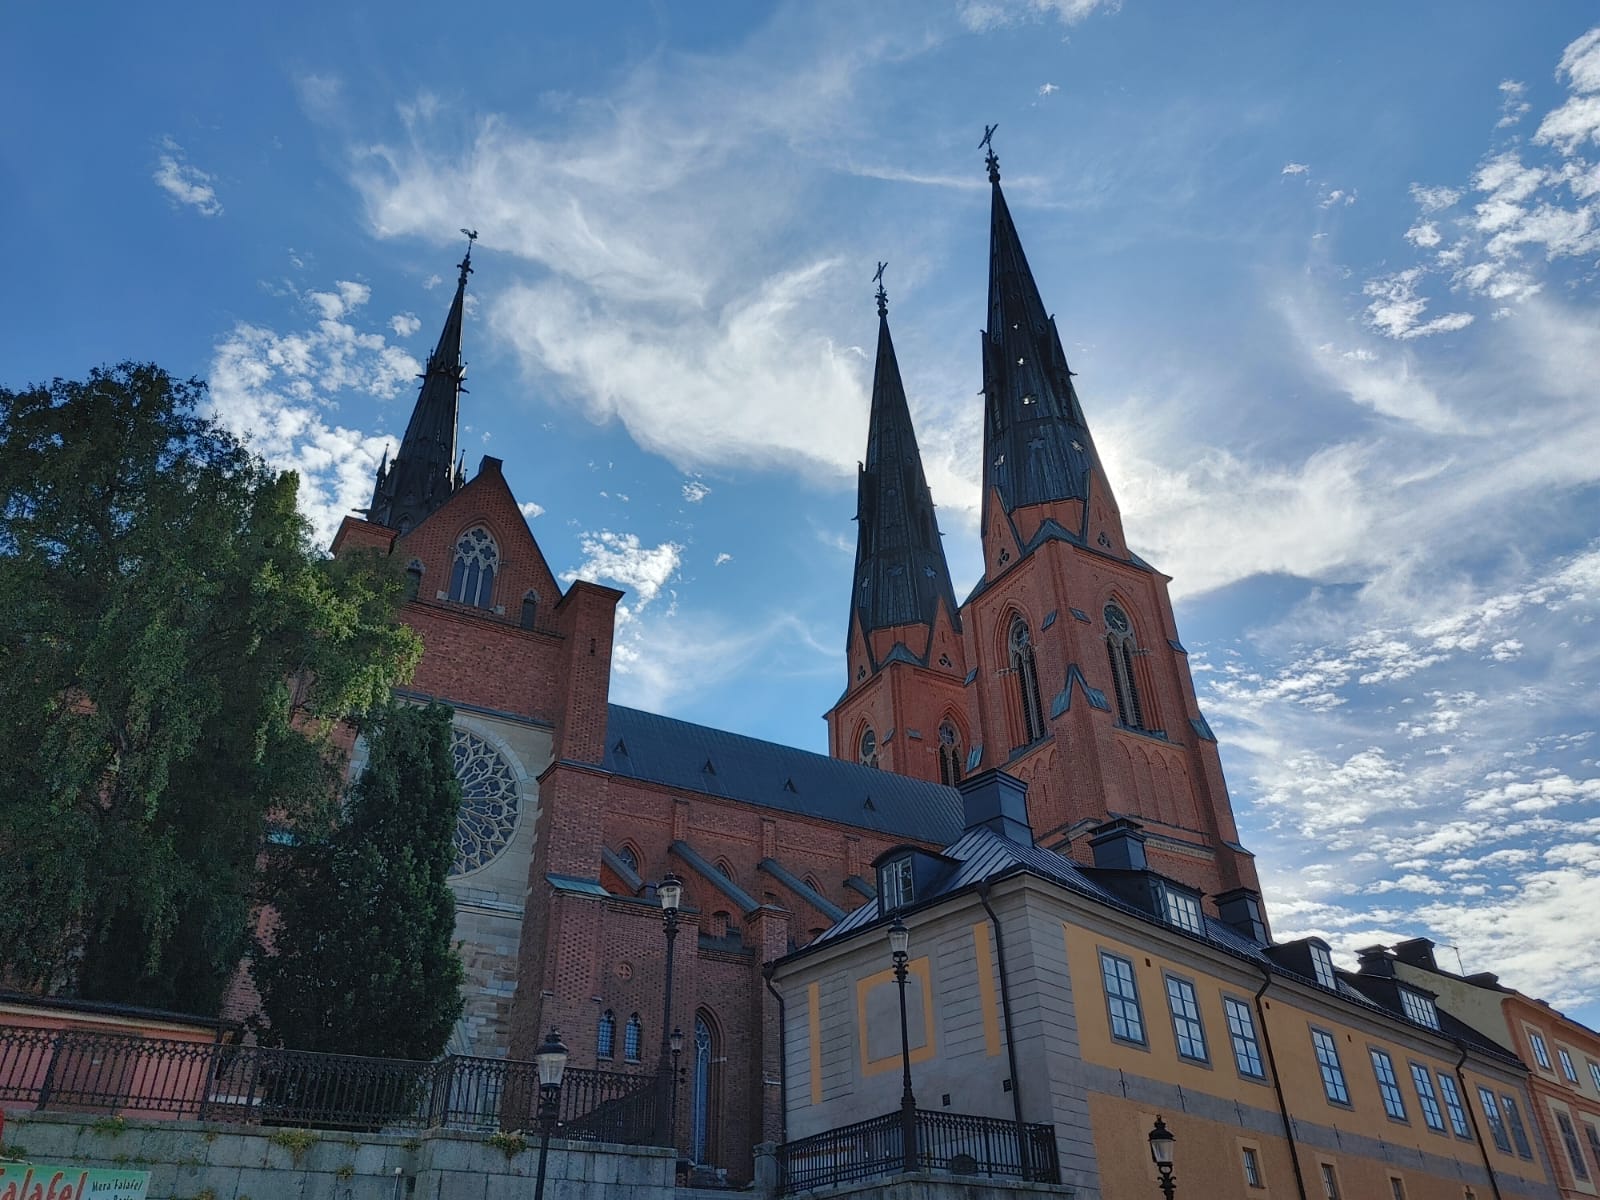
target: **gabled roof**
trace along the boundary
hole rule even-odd
[[[963,807],[957,790],[794,748],[613,704],[609,705],[603,768],[616,775],[741,801],[762,807],[938,845],[961,836]]]

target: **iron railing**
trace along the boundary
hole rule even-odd
[[[914,1169],[955,1174],[1013,1178],[1028,1182],[1059,1183],[1059,1169],[1054,1127],[1049,1124],[1026,1124],[1020,1127],[1015,1122],[1003,1119],[918,1109],[915,1115],[915,1149],[909,1160]],[[777,1150],[779,1193],[785,1195],[905,1171],[908,1160],[903,1141],[904,1118],[899,1111],[783,1144]]]
[[[0,1026],[0,1100],[39,1109],[118,1114],[125,1116],[344,1129],[453,1129],[484,1132],[535,1128],[538,1095],[536,1063],[452,1055],[430,1063],[76,1031]],[[633,1144],[652,1144],[663,1085],[659,1075],[568,1068],[564,1075],[558,1112],[559,1136]]]

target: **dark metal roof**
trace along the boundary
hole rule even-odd
[[[436,348],[428,359],[419,395],[394,461],[379,466],[368,516],[373,522],[406,533],[444,504],[464,480],[455,460],[459,398],[464,371],[461,352],[465,286],[472,270],[469,251],[460,264],[458,286]]]
[[[816,909],[831,921],[839,921],[846,915],[846,911],[833,903],[773,858],[764,858],[757,864],[757,869],[770,874],[806,900]]]
[[[1001,188],[997,166],[991,170],[992,192],[988,327],[983,336],[983,379],[986,402],[984,479],[985,495],[997,487],[1007,514],[1020,507],[1064,499],[1088,499],[1090,472],[1100,467],[1054,321],[1045,310]]]
[[[858,542],[852,596],[852,620],[866,633],[883,628],[921,624],[932,628],[942,600],[954,626],[959,629],[958,609],[887,320],[886,307],[880,303],[880,327],[866,453],[858,474]],[[897,643],[892,652],[926,666],[927,642],[913,648]],[[874,672],[883,664],[873,659],[870,667]]]
[[[962,828],[962,803],[956,790],[810,752],[613,704],[609,706],[603,769],[615,774],[937,845],[959,838]]]

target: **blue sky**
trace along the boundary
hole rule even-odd
[[[1279,935],[1320,932],[1344,950],[1420,932],[1459,949],[1462,960],[1600,1024],[1600,720],[1595,621],[1600,612],[1600,297],[1600,26],[1589,3],[1296,6],[1088,0],[960,0],[946,4],[293,5],[102,9],[7,5],[0,39],[26,48],[0,82],[8,260],[0,356],[10,386],[133,356],[211,379],[217,414],[276,462],[301,469],[320,530],[366,498],[384,442],[403,427],[469,226],[478,229],[462,438],[469,460],[498,455],[555,570],[627,587],[614,694],[625,703],[823,750],[822,713],[841,691],[856,461],[864,443],[876,260],[887,259],[892,324],[959,592],[977,578],[979,328],[984,318],[987,192],[977,140],[992,121],[1012,207],[1047,304],[1055,312],[1134,547],[1173,577],[1180,623]]]

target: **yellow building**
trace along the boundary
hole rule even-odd
[[[1174,1177],[1178,1196],[1270,1200],[1481,1200],[1555,1196],[1546,1155],[1524,1122],[1532,1107],[1525,1069],[1507,1049],[1436,1008],[1431,991],[1390,978],[1378,984],[1335,970],[1325,944],[1268,942],[1256,894],[1240,890],[1215,898],[1221,921],[1205,916],[1197,893],[1148,869],[1139,825],[1116,819],[1094,831],[1094,866],[1082,866],[1032,844],[1022,784],[999,771],[962,783],[967,832],[940,854],[903,846],[877,859],[878,896],[811,945],[773,964],[773,985],[784,999],[786,1145],[779,1151],[780,1187],[794,1191],[901,1169],[1057,1179],[1076,1200],[1145,1200],[1161,1193],[1147,1138],[1159,1115],[1176,1138]],[[899,987],[886,936],[892,922],[907,929],[903,1039]]]

